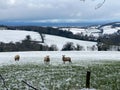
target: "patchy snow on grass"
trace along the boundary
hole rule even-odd
[[[8,90],[18,90],[16,89],[23,90],[33,90],[21,81],[23,80],[36,88],[40,90],[88,90],[119,90],[119,70],[120,52],[105,52],[101,51],[103,52],[94,51],[96,52],[76,51],[65,51],[51,51],[47,52],[43,51],[39,52],[31,51],[33,52],[6,52],[0,53],[0,72],[3,77],[4,77],[7,84]],[[86,71],[88,71],[89,69],[92,73],[91,76],[91,80],[90,89],[85,88],[85,83]],[[72,64],[67,63],[63,64],[62,57],[63,54],[67,56],[70,56],[72,60]],[[45,65],[43,60],[46,55],[50,55],[50,65]],[[17,53],[21,56],[20,61],[16,61],[15,62],[14,57]],[[5,88],[1,82],[0,84],[1,90],[5,90]],[[104,63],[107,62],[107,64]]]
[[[79,28],[81,27],[77,28],[79,27],[73,27],[75,28],[72,27],[70,28],[60,28],[63,30],[70,31],[74,34],[81,33],[84,35],[89,35],[87,36],[92,35],[94,35],[92,36],[98,37],[100,32],[102,32],[98,29],[94,28],[90,28],[84,29],[86,28]]]
[[[104,34],[112,34],[116,32],[120,29],[120,27],[117,27],[117,26],[113,28],[112,25],[108,25],[104,26],[99,29],[97,28],[101,26],[98,26],[94,27],[96,26],[86,27],[88,28],[74,27],[75,28],[71,27],[65,28],[64,27],[60,29],[63,30],[70,31],[74,34],[81,33],[84,35],[89,35],[87,36],[92,35],[97,38],[101,35]],[[102,29],[103,31],[104,32],[101,31]]]
[[[95,90],[97,89],[93,89],[84,88],[82,89],[79,90]]]

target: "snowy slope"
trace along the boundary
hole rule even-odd
[[[86,33],[86,30],[83,28],[76,28],[78,27],[74,28],[76,27],[73,27],[69,28],[59,28],[62,30],[70,31],[74,34],[84,32],[82,33]]]
[[[62,37],[50,35],[46,35],[45,38],[45,43],[49,45],[55,44],[55,46],[56,44],[60,51],[62,49],[63,45],[67,43],[68,42],[73,42],[75,46],[77,44],[78,44],[84,47],[85,50],[87,50],[87,47],[93,47],[91,46],[98,44],[95,42],[85,41],[72,39]]]
[[[101,30],[100,30],[95,27],[90,27],[86,28],[76,27],[72,28],[74,27],[69,27],[71,28],[59,28],[62,30],[70,31],[74,34],[81,33],[84,35],[89,35],[87,36],[92,35],[94,35],[92,36],[98,37],[101,32]]]
[[[103,34],[112,34],[118,31],[118,29],[120,29],[119,27],[114,28],[113,29],[111,25],[106,26],[102,27],[103,31]]]
[[[70,31],[74,34],[79,33],[83,33],[83,35],[89,35],[87,36],[92,35],[96,37],[98,37],[99,35],[106,34],[112,34],[118,31],[119,29],[120,31],[120,23],[112,23],[108,24],[102,25],[91,26],[83,28],[81,27],[69,27],[63,28],[65,27],[59,29],[62,30]]]
[[[30,35],[32,40],[39,41],[41,41],[41,37],[40,37],[39,33],[31,31],[27,31],[15,30],[0,30],[0,41],[3,42],[7,43],[10,42],[17,42],[22,40],[25,39],[26,36],[29,35]],[[78,44],[84,47],[85,50],[87,50],[87,47],[93,47],[91,46],[96,45],[96,42],[84,41],[72,39],[61,37],[60,36],[48,35],[46,33],[45,38],[45,44],[49,45],[49,46],[53,44],[57,45],[57,46],[60,51],[65,43],[66,44],[68,42],[73,42],[75,46],[77,44]]]
[[[0,30],[0,42],[6,42],[4,43],[15,42],[20,42],[20,41],[25,39],[27,35],[30,35],[32,40],[39,41],[41,40],[39,33],[30,31],[14,30]]]

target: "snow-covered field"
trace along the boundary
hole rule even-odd
[[[103,31],[103,34],[112,34],[118,31],[120,27],[112,28],[112,26],[110,25],[108,26],[106,26],[102,27]]]
[[[62,30],[70,31],[74,34],[83,32],[81,33],[86,34],[86,30],[83,28],[76,28],[78,27],[74,28],[73,27],[69,28],[59,28]]]
[[[27,35],[30,35],[32,40],[37,41],[41,41],[41,37],[40,37],[39,33],[31,31],[16,30],[0,30],[0,42],[6,42],[4,43],[15,42],[22,42],[20,41],[25,39]],[[53,44],[57,45],[59,51],[60,50],[61,50],[64,44],[66,44],[68,42],[73,42],[75,46],[77,44],[78,44],[84,47],[84,51],[85,49],[87,52],[87,47],[93,47],[91,46],[98,44],[95,42],[86,41],[71,39],[67,38],[58,36],[50,35],[45,34],[45,44],[49,45],[49,46]]]
[[[28,51],[22,52],[0,52],[0,86],[0,90],[33,90],[21,81],[23,80],[26,81],[26,82],[40,90],[120,90],[119,81],[120,83],[120,71],[119,67],[120,57],[120,52],[116,51],[88,51],[88,47],[92,47],[92,46],[97,44],[96,42],[82,41],[80,40],[70,39],[62,37],[50,35],[45,35],[45,44],[49,45],[49,46],[53,44],[57,45],[58,49],[61,50],[64,44],[68,42],[73,42],[75,46],[77,44],[78,44],[84,47],[85,51],[31,51],[27,52]],[[41,41],[41,37],[40,37],[39,33],[31,31],[11,30],[0,30],[0,42],[6,42],[4,43],[15,42],[20,42],[28,35],[30,35],[32,40],[39,41]],[[97,36],[99,36],[95,33],[100,31],[95,28],[85,29],[76,28],[72,28],[68,30],[70,30],[75,33],[82,32],[89,34],[93,34]],[[89,71],[87,70],[91,71],[91,85],[90,83],[92,89],[86,89],[85,87],[85,83],[86,71]],[[116,28],[112,29],[111,26],[106,26],[102,28],[104,29],[103,33],[106,34],[106,33],[110,34],[115,32],[120,28]],[[67,55],[65,56],[71,57],[72,63],[72,64],[67,63],[63,64],[62,57],[62,55]],[[50,55],[50,65],[45,65],[43,60],[46,55]],[[14,58],[16,54],[20,55],[20,60],[15,62]],[[4,77],[5,83],[3,80]],[[2,79],[1,77],[2,75],[3,77]]]
[[[96,37],[96,38],[99,37],[101,30],[97,29],[96,28],[96,27],[87,28],[85,29],[86,28],[74,27],[75,28],[72,27],[70,28],[61,28],[61,30],[71,31],[73,34],[82,33],[84,35],[88,35],[88,36],[92,35]]]
[[[54,65],[58,65],[63,63],[62,60],[62,55],[65,55],[71,57],[72,61],[73,64],[76,65],[85,65],[90,64],[99,63],[99,61],[120,61],[120,52],[112,51],[92,51],[94,52],[88,51],[33,51],[29,52],[1,52],[0,55],[0,65],[4,65],[17,63],[14,60],[14,56],[18,54],[21,56],[19,57],[21,57],[19,62],[17,62],[22,64],[27,63],[38,63],[42,64],[44,63],[43,60],[46,55],[49,55],[51,59],[51,64]]]
[[[6,52],[0,53],[0,75],[2,75],[5,81],[5,86],[3,83],[2,78],[0,84],[1,90],[34,90],[23,82],[23,80],[39,90],[119,90],[120,88],[119,84],[120,80],[120,71],[119,67],[120,57],[120,52],[100,52],[96,51],[92,52],[88,51],[68,51],[65,52],[61,51],[47,51],[37,52],[34,51],[30,52]],[[86,89],[85,87],[86,75],[86,71],[89,71],[87,70],[91,71],[91,78],[90,83],[91,81],[90,88],[92,89]],[[67,63],[63,65],[62,58],[61,60],[63,54],[72,58],[72,64]],[[49,55],[51,59],[50,65],[45,65],[43,61],[44,56],[47,56],[45,55]],[[14,57],[17,53],[21,56],[20,61],[16,61],[15,62]]]
[[[79,44],[81,47],[82,45],[85,51],[90,51],[86,48],[88,47],[92,47],[94,44],[96,46],[97,43],[96,42],[86,41],[79,40],[71,39],[63,37],[51,35],[46,35],[45,38],[45,43],[49,45],[56,44],[54,45],[58,45],[57,46],[60,51],[65,43],[66,44],[68,42],[72,42],[75,44],[73,45]],[[97,46],[96,49],[97,51]]]
[[[0,81],[0,90],[33,90],[21,81],[24,80],[30,84],[31,85],[39,89],[40,90],[97,90],[119,90],[120,88],[119,84],[120,80],[120,72],[119,66],[120,58],[120,52],[116,51],[28,51],[30,52],[24,51],[26,52],[0,52],[0,75],[2,75],[5,80],[5,86],[0,76],[1,83]],[[12,41],[13,42],[17,42],[22,40],[27,36],[25,35],[30,35],[33,41],[34,40],[41,41],[41,39],[38,33],[34,32],[23,31],[1,30],[0,33],[0,41],[3,41],[7,43]],[[45,35],[45,44],[52,45],[52,44],[56,44],[60,50],[66,42],[72,42],[75,44],[79,44],[83,46],[87,50],[88,45],[89,47],[97,44],[94,42],[90,42],[71,39],[50,35]],[[91,88],[94,88],[92,89],[86,89],[85,87],[85,83],[86,71],[89,70],[92,72],[91,77]],[[65,55],[71,57],[72,63],[72,64],[67,63],[63,65],[62,56],[63,55]],[[50,65],[45,65],[43,60],[46,55],[50,55]],[[20,54],[20,59],[21,60],[17,61],[14,60],[14,56],[18,54],[19,56]],[[104,63],[107,62],[107,64]]]
[[[87,36],[92,35],[94,35],[92,36],[98,37],[102,34],[112,34],[118,31],[119,29],[120,31],[120,27],[117,27],[117,26],[113,28],[112,25],[108,25],[102,26],[99,30],[98,27],[101,27],[99,25],[97,26],[91,26],[86,28],[76,27],[72,27],[64,28],[64,27],[59,29],[63,30],[70,31],[74,34],[81,33],[84,35],[89,35]],[[103,31],[104,32],[101,31],[102,29]],[[116,22],[116,24],[117,24],[117,23]]]
[[[42,41],[41,40],[39,33],[30,31],[18,30],[0,30],[0,42],[8,43],[11,42],[22,42],[20,41],[25,39],[27,35],[30,35],[32,40],[38,41]]]

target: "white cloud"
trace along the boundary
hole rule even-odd
[[[9,0],[9,4],[14,5],[16,2],[16,0]]]
[[[93,20],[108,19],[117,18],[118,16],[118,20],[120,18],[119,11],[120,13],[119,7],[120,9],[120,4],[119,6],[120,1],[118,0],[106,0],[105,4],[100,8],[96,10],[94,9],[97,4],[100,3],[101,0],[100,1],[98,0],[92,1],[94,0],[86,0],[86,2],[82,2],[79,0],[56,0],[58,1],[50,0],[0,0],[0,20],[4,21],[5,20],[23,20],[27,21],[40,20],[44,22],[45,21],[57,22],[64,21],[70,21],[72,22],[84,20]]]

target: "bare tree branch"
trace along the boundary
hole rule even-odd
[[[3,82],[3,84],[6,89],[7,90],[8,90],[7,86],[6,85],[5,80],[2,76],[1,74],[0,77]]]
[[[106,0],[103,0],[103,2],[98,4],[97,5],[95,8],[96,9],[101,8],[99,7],[103,6],[103,4],[104,4]]]
[[[28,86],[35,90],[39,90],[26,82],[27,81],[22,80],[22,82],[26,84]]]
[[[97,9],[101,7],[102,7],[106,0],[103,0],[100,4],[99,2],[95,8],[96,9]],[[85,2],[87,0],[81,0],[79,1],[84,1]],[[96,0],[91,0],[94,1]]]

